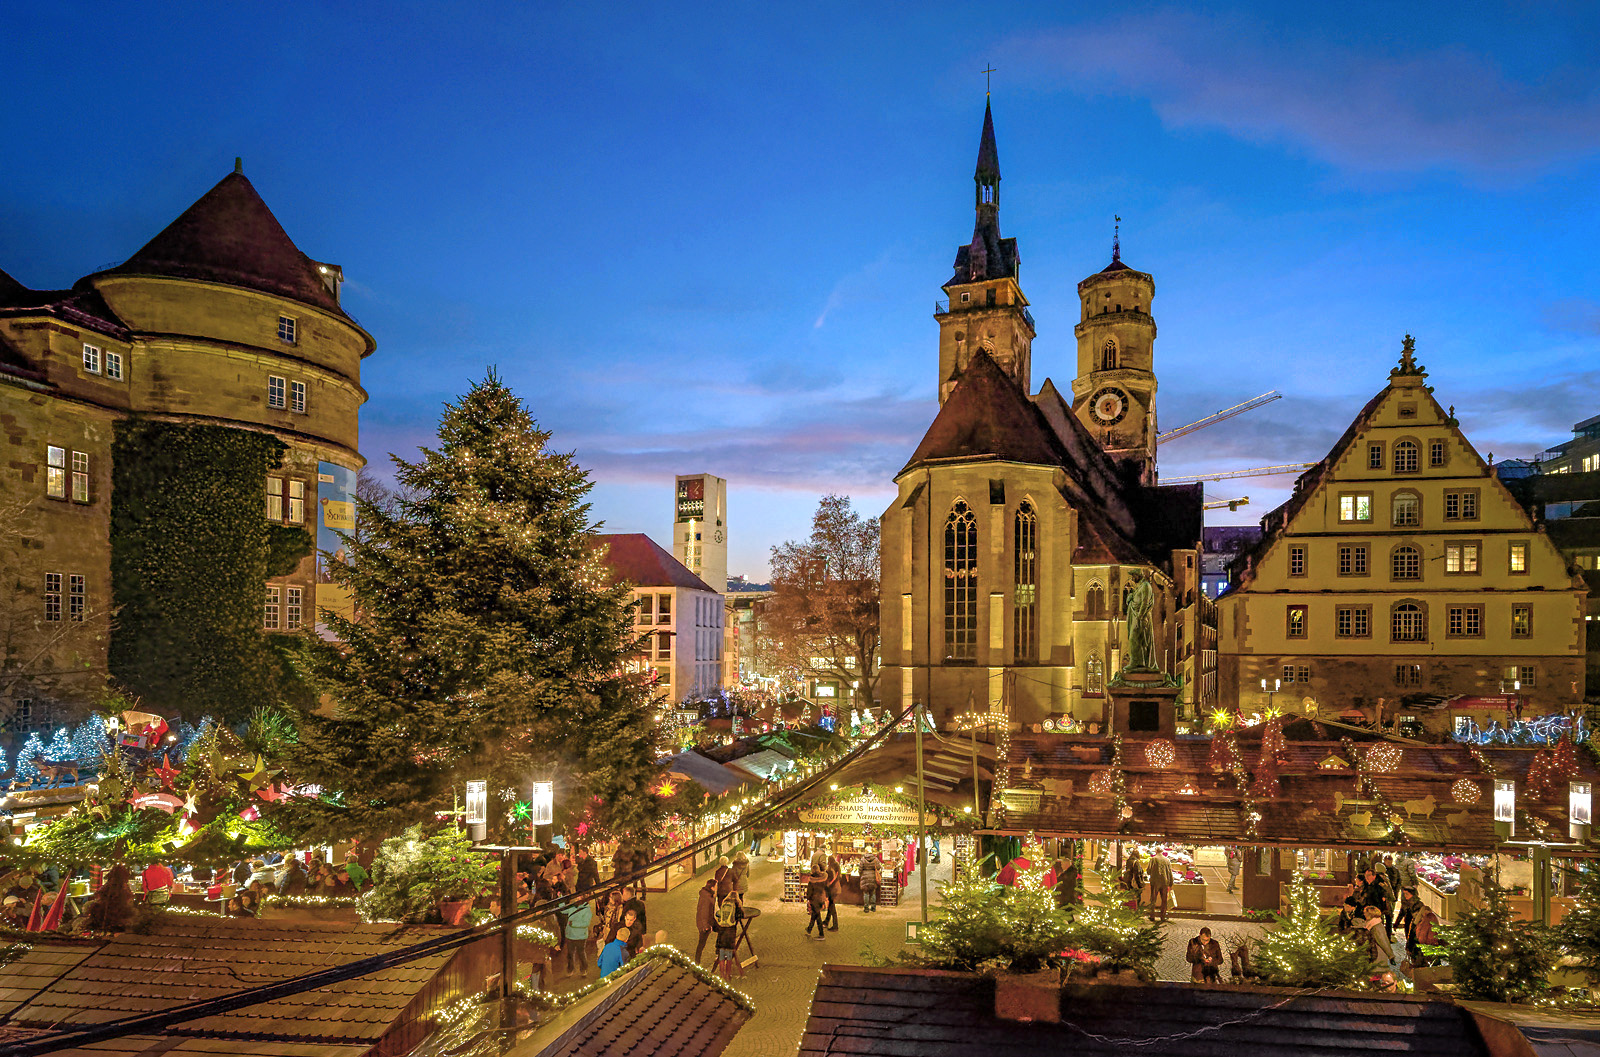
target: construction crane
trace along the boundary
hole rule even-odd
[[[1220,411],[1214,414],[1183,426],[1159,433],[1156,440],[1158,444],[1183,436],[1282,398],[1282,394],[1274,390]]]
[[[1167,477],[1163,477],[1160,482],[1164,485],[1185,484],[1253,477],[1279,476],[1293,474],[1297,475],[1317,465],[1316,463],[1291,463],[1232,471]]]
[[[1250,501],[1248,495],[1234,499],[1228,500],[1212,500],[1203,502],[1203,509],[1208,510],[1221,509],[1225,507],[1231,511],[1236,511],[1239,507],[1248,505]]]

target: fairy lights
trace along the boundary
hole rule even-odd
[[[1169,769],[1174,766],[1176,759],[1175,747],[1171,741],[1166,739],[1156,739],[1147,743],[1145,747],[1145,759],[1148,766],[1161,770]]]
[[[1456,780],[1451,787],[1452,798],[1455,803],[1463,805],[1475,805],[1481,801],[1482,795],[1480,787],[1472,779],[1462,778]]]

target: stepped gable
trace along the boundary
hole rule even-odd
[[[850,1054],[860,1057],[1065,1057],[1083,1054],[1181,1054],[1187,1057],[1275,1057],[1289,1051],[1301,1057],[1357,1057],[1374,1053],[1446,1057],[1484,1057],[1487,1052],[1469,1013],[1451,1001],[1413,996],[1331,991],[1308,994],[1268,987],[1203,988],[1180,984],[1067,983],[1060,991],[1059,1022],[1011,1020],[995,1014],[997,982],[993,976],[935,970],[824,965],[799,1050],[799,1057]]]
[[[101,274],[172,277],[242,287],[292,299],[347,318],[318,264],[299,250],[243,173],[237,171],[230,173],[124,263]]]

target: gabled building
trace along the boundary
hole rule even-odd
[[[1221,684],[1239,695],[1223,702],[1255,712],[1269,702],[1262,680],[1281,705],[1368,709],[1412,695],[1500,698],[1534,712],[1558,711],[1582,700],[1584,582],[1464,436],[1453,413],[1436,400],[1408,336],[1398,365],[1323,460],[1297,480],[1292,498],[1262,519],[1263,539],[1234,565],[1234,587],[1220,598]]]
[[[631,586],[637,631],[643,646],[637,660],[638,668],[652,677],[656,691],[668,704],[711,696],[722,686],[724,635],[724,607],[722,595],[643,533],[595,535],[594,544],[606,549],[605,561],[615,580]]]
[[[881,700],[895,711],[923,701],[941,724],[965,712],[1008,711],[1013,723],[1105,722],[1107,687],[1123,666],[1126,635],[1124,601],[1138,577],[1156,585],[1154,658],[1180,687],[1178,702],[1192,709],[1208,700],[1209,606],[1198,589],[1202,499],[1199,486],[1155,487],[1154,324],[1150,311],[1154,279],[1125,265],[1115,245],[1111,265],[1080,283],[1077,372],[1068,397],[1047,379],[1036,393],[1030,383],[1036,325],[1021,287],[1018,243],[1000,234],[998,154],[991,111],[986,108],[975,175],[976,219],[972,240],[959,248],[935,316],[939,326],[939,412],[896,480],[899,493],[882,517]]]

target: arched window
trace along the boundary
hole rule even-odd
[[[1427,642],[1427,626],[1426,611],[1417,603],[1408,601],[1396,604],[1391,611],[1392,642]]]
[[[975,516],[965,501],[957,501],[947,519],[944,537],[945,619],[946,657],[958,660],[972,660],[976,658],[978,605],[977,564],[977,533]]]
[[[1392,524],[1397,527],[1416,526],[1420,524],[1420,498],[1415,492],[1401,491],[1394,494],[1391,501],[1392,515]]]
[[[1421,578],[1421,554],[1418,548],[1408,545],[1402,545],[1394,549],[1391,556],[1391,578],[1395,580],[1417,580]]]
[[[1104,694],[1104,667],[1098,651],[1091,651],[1085,665],[1085,692],[1089,694]]]
[[[1395,473],[1417,473],[1419,466],[1419,446],[1414,440],[1402,440],[1395,443],[1393,447],[1393,465]]]
[[[1102,347],[1101,370],[1112,370],[1118,368],[1118,348],[1115,339],[1109,337]]]
[[[1038,660],[1038,519],[1031,502],[1023,500],[1014,519],[1014,582],[1013,609],[1014,657],[1019,664]]]
[[[1086,618],[1091,619],[1103,619],[1106,614],[1106,597],[1104,588],[1100,583],[1094,582],[1089,586],[1086,596]]]

